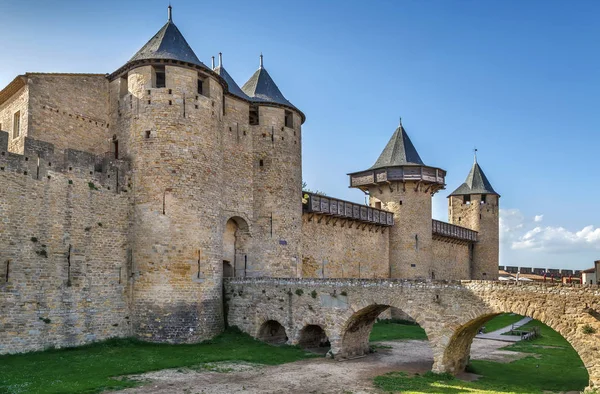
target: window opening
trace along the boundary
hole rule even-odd
[[[118,141],[118,140],[116,136],[117,135],[113,136],[112,143],[113,147],[114,159],[118,159],[119,158]]]
[[[378,201],[376,202],[375,203],[375,208],[380,209],[381,209],[381,203],[382,202]]]
[[[285,123],[285,127],[293,128],[293,114],[291,111],[285,110],[285,116],[284,121]]]
[[[204,95],[204,81],[202,79],[198,78],[197,83],[197,90],[198,94],[203,95]]]
[[[482,195],[481,196],[481,203],[484,204],[486,203],[486,195],[484,194]]]
[[[258,107],[256,106],[250,106],[249,113],[249,124],[252,125],[259,125],[259,114]]]
[[[470,204],[471,198],[471,196],[469,195],[465,195],[464,198],[464,203],[469,204]]]
[[[127,74],[121,76],[120,81],[120,87],[119,85],[120,91],[120,96],[121,98],[125,96],[128,92],[128,81]]]
[[[165,88],[166,86],[166,75],[165,66],[153,66],[153,87],[156,88]]]
[[[14,114],[13,129],[13,138],[16,138],[20,136],[20,111],[18,111]]]
[[[259,162],[259,166],[262,167],[264,166],[264,163],[262,159],[260,159]]]

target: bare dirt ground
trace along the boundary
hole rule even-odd
[[[252,393],[282,393],[299,394],[352,393],[356,394],[371,393],[380,393],[372,384],[373,377],[392,371],[405,371],[411,373],[422,373],[430,370],[433,363],[433,357],[427,341],[415,340],[402,341],[380,342],[376,345],[391,348],[378,348],[377,352],[359,359],[340,362],[324,358],[313,359],[275,366],[266,366],[238,363],[212,363],[201,368],[193,369],[184,368],[164,370],[128,377],[147,382],[139,387],[121,391],[117,393],[194,394]],[[482,359],[500,362],[510,362],[526,356],[526,354],[499,350],[508,343],[496,341],[475,339],[472,346],[472,359]],[[458,377],[468,380],[476,379],[477,375],[465,374]]]

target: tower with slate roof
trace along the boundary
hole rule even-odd
[[[300,129],[305,116],[286,99],[262,65],[242,90],[225,69],[220,55],[218,68],[209,67],[200,61],[175,24],[169,6],[168,21],[127,63],[109,76],[112,139],[120,157],[130,161],[133,196],[132,229],[130,236],[130,266],[132,281],[131,307],[134,332],[143,339],[156,341],[193,342],[214,336],[223,329],[222,282],[226,276],[296,276],[300,250],[301,218],[301,150]]]
[[[432,260],[432,196],[445,186],[445,170],[424,164],[401,122],[374,165],[367,170],[349,174],[350,178],[350,187],[358,188],[368,194],[370,206],[394,212],[395,225],[389,229],[389,261],[391,278],[435,278],[435,267]]]
[[[472,245],[471,254],[470,279],[496,280],[498,276],[499,252],[499,200],[500,196],[494,189],[478,163],[475,155],[474,162],[465,182],[448,196],[449,221],[453,224],[469,228],[478,232],[477,242]]]

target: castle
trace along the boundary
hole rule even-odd
[[[82,344],[110,337],[134,336],[155,342],[196,342],[217,335],[224,327],[223,277],[496,279],[498,274],[498,223],[499,197],[476,161],[465,182],[449,195],[449,224],[431,219],[432,196],[445,187],[445,170],[425,165],[401,123],[372,168],[349,174],[350,185],[369,195],[369,206],[302,191],[301,145],[304,114],[285,98],[262,64],[241,89],[224,68],[221,57],[211,68],[200,61],[173,22],[170,9],[167,23],[128,61],[111,75],[26,73],[15,78],[0,94],[0,161],[0,354]]]

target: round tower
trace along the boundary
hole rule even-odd
[[[301,127],[305,119],[304,114],[285,98],[263,65],[263,57],[261,53],[259,68],[241,88],[251,101],[249,109],[249,125],[253,139],[254,159],[253,167],[254,171],[254,208],[255,228],[253,234],[255,248],[252,253],[255,260],[248,275],[257,276],[294,277],[301,275],[300,261],[302,216],[301,198],[302,194]]]
[[[473,246],[470,271],[472,279],[483,280],[496,280],[498,276],[499,254],[499,200],[500,196],[493,188],[479,165],[475,156],[474,162],[465,182],[449,195],[449,217],[450,223],[471,229],[478,232],[477,241]]]
[[[350,187],[359,188],[369,195],[369,204],[373,207],[394,212],[394,226],[389,229],[390,278],[434,278],[434,269],[432,261],[432,197],[438,190],[443,189],[446,172],[441,169],[425,165],[403,127],[400,123],[380,156],[373,166],[367,170],[350,174]]]
[[[222,288],[223,268],[222,264],[224,224],[221,215],[222,146],[221,140],[224,81],[198,59],[172,20],[170,6],[168,21],[151,40],[138,51],[127,64],[111,75],[111,102],[114,136],[119,157],[130,159],[132,176],[130,186],[133,204],[129,267],[132,282],[131,303],[134,334],[145,340],[165,342],[195,342],[212,337],[223,329]]]

